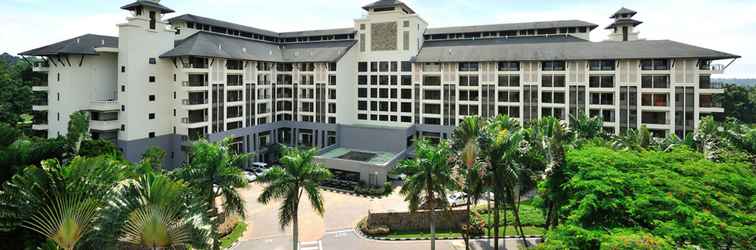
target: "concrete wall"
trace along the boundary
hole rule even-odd
[[[408,132],[408,128],[396,127],[398,128],[384,127],[354,126],[345,126],[343,125],[339,127],[338,133],[340,146],[346,148],[360,149],[370,151],[374,151],[398,153],[403,151],[407,146],[406,142],[407,136],[413,134]]]

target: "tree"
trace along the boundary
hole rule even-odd
[[[113,142],[106,140],[98,139],[100,140],[82,140],[79,152],[79,156],[88,157],[96,157],[102,155],[111,155],[116,158],[123,158],[122,152],[118,148]]]
[[[631,129],[627,130],[623,135],[615,136],[612,144],[615,149],[631,150],[638,151],[647,149],[651,146],[652,140],[650,132],[645,125],[641,125],[640,130]]]
[[[80,112],[75,112],[70,115],[70,119],[68,125],[68,132],[66,136],[68,140],[70,146],[75,154],[78,154],[81,146],[81,142],[89,138],[89,116],[84,111],[78,111]]]
[[[453,178],[451,165],[452,153],[451,149],[446,141],[441,141],[438,145],[434,146],[429,142],[424,140],[417,143],[416,154],[416,159],[402,161],[395,170],[398,174],[404,174],[407,176],[405,182],[400,191],[409,205],[410,212],[415,212],[419,209],[421,205],[426,204],[430,212],[430,217],[431,249],[435,249],[435,210],[441,207],[445,209],[448,207],[445,205],[448,190],[455,188],[455,182]]]
[[[756,110],[756,87],[752,86],[748,87],[731,84],[724,85],[724,95],[715,95],[717,103],[721,103],[725,111],[724,115],[728,117],[733,117],[745,123],[750,124],[756,123],[756,115],[753,110]]]
[[[204,207],[201,200],[197,199],[199,196],[192,194],[187,183],[181,180],[174,180],[169,177],[158,172],[153,172],[148,166],[146,173],[136,179],[128,180],[119,186],[112,201],[108,207],[104,209],[104,215],[100,224],[102,228],[99,234],[103,241],[101,247],[117,249],[119,245],[134,245],[154,249],[165,249],[186,246],[202,249],[207,248],[209,235],[207,222]]]
[[[313,162],[313,159],[316,154],[316,149],[303,150],[295,148],[289,148],[284,151],[284,155],[280,160],[281,166],[274,167],[263,175],[259,177],[258,181],[266,185],[263,191],[258,198],[258,201],[264,204],[268,204],[273,200],[283,200],[282,204],[279,210],[279,223],[282,229],[291,224],[293,225],[292,229],[293,237],[293,250],[299,249],[298,234],[298,208],[303,194],[307,196],[311,205],[319,215],[323,215],[325,210],[323,202],[323,198],[319,188],[320,183],[333,177],[330,171],[321,164]]]
[[[128,177],[128,165],[124,164],[117,160],[105,156],[93,158],[87,158],[77,157],[64,166],[55,160],[46,160],[40,167],[30,166],[24,169],[3,186],[0,197],[0,231],[11,231],[20,226],[36,232],[53,241],[60,247],[66,249],[74,249],[78,243],[85,241],[94,227],[94,222],[99,214],[98,211],[102,206],[116,184]]]
[[[565,249],[559,245],[573,249],[618,249],[611,246],[644,244],[634,247],[640,249],[754,249],[753,235],[756,231],[753,213],[753,195],[756,191],[756,173],[749,162],[728,162],[718,163],[707,160],[704,156],[685,147],[676,148],[668,152],[648,150],[641,151],[615,150],[610,148],[589,146],[567,152],[565,171],[568,177],[564,186],[569,196],[563,210],[565,221],[548,233],[544,249]]]
[[[471,219],[470,212],[472,203],[476,204],[482,195],[484,188],[485,168],[478,158],[480,150],[478,144],[478,138],[484,125],[484,121],[479,117],[476,116],[467,117],[453,130],[453,148],[455,149],[457,162],[456,167],[456,177],[457,185],[461,186],[466,195],[466,204],[467,216],[466,229],[464,234],[465,248],[469,250],[469,239],[470,235],[467,233],[470,229],[471,225]]]
[[[603,122],[601,118],[597,116],[595,117],[590,117],[583,113],[577,116],[570,116],[570,129],[573,133],[574,139],[572,140],[578,141],[591,140],[603,136]]]
[[[234,213],[244,217],[244,202],[236,189],[245,187],[248,183],[240,167],[248,160],[250,154],[235,154],[231,147],[232,138],[228,137],[216,143],[211,143],[204,139],[194,142],[191,150],[190,163],[176,171],[177,176],[188,183],[192,189],[200,195],[208,212],[211,228],[210,237],[212,241],[212,249],[220,249],[218,227],[229,214]],[[225,212],[221,215],[216,204],[216,198],[222,198],[223,202],[222,206]]]
[[[524,144],[524,135],[518,121],[505,115],[501,115],[491,119],[485,129],[480,140],[480,145],[483,150],[483,154],[491,175],[492,190],[494,191],[494,234],[494,248],[498,250],[499,224],[499,205],[511,202],[513,210],[516,225],[520,228],[520,233],[525,244],[528,244],[524,237],[524,233],[521,228],[520,223],[518,209],[516,202],[519,198],[522,167],[520,160]]]
[[[20,62],[13,65],[9,65],[4,62],[0,62],[0,121],[6,122],[12,126],[17,127],[19,122],[23,120],[21,115],[32,113],[32,104],[35,100],[31,87],[31,75],[35,78],[40,78],[39,73],[32,72],[30,65],[24,62]]]
[[[546,229],[559,225],[559,211],[566,200],[567,195],[563,189],[563,185],[567,180],[564,172],[565,158],[565,146],[569,146],[570,143],[565,126],[557,119],[552,117],[548,117],[535,122],[533,127],[534,135],[530,142],[536,145],[536,149],[545,156],[544,158],[546,167],[542,184],[541,194],[545,202],[546,218],[544,225]],[[599,134],[593,134],[587,130],[596,129],[595,123],[584,116],[581,116],[576,123],[576,130],[577,138],[591,139]]]
[[[165,158],[166,156],[166,152],[162,149],[158,147],[152,146],[151,145],[142,155],[142,163],[151,166],[151,168],[158,171],[162,169],[162,162]]]

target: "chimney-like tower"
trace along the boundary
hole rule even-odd
[[[635,27],[641,24],[643,22],[632,19],[633,16],[637,14],[637,12],[623,7],[609,17],[615,21],[605,29],[613,29],[613,32],[609,35],[609,40],[614,41],[633,41],[639,39],[639,32],[634,31]]]

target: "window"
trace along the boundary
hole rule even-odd
[[[154,102],[156,98],[155,99],[155,95],[149,95],[148,99],[150,102]]]
[[[600,76],[598,76],[593,75],[589,77],[589,86],[592,88],[613,88],[614,86],[614,76],[610,75]]]
[[[121,91],[124,92],[126,91],[126,86],[125,85],[121,85]]]
[[[593,71],[611,71],[615,70],[615,60],[592,60],[594,61],[590,61],[590,70]]]
[[[542,78],[542,87],[564,87],[565,85],[565,76],[563,75],[543,75]]]
[[[405,27],[405,28],[410,26],[410,22],[408,21],[403,21],[403,27]]]
[[[148,80],[150,83],[154,83],[155,81],[155,76],[149,76]]]
[[[149,113],[148,115],[148,119],[151,120],[155,119],[155,113]]]
[[[370,62],[370,72],[378,72],[378,62]]]
[[[501,87],[519,87],[520,83],[520,76],[518,75],[500,75],[498,78],[498,86]]]
[[[155,136],[155,132],[149,132],[148,137],[150,138],[154,138]]]
[[[368,66],[367,62],[359,62],[358,65],[358,72],[367,72],[368,70]]]
[[[156,64],[156,59],[154,58],[149,58],[148,61],[148,63],[153,65]]]
[[[563,61],[544,61],[542,64],[542,70],[545,71],[564,71],[565,69],[565,62]]]
[[[135,9],[136,15],[137,16],[141,16],[142,14],[142,7],[140,7],[142,6],[138,7]]]
[[[479,80],[478,76],[460,76],[459,79],[459,86],[478,86],[479,82]]]
[[[641,60],[641,69],[644,70],[668,70],[670,69],[669,60],[665,59],[649,59],[645,60]]]
[[[388,72],[389,70],[389,63],[387,62],[380,62],[379,65],[379,71],[382,72]]]
[[[150,24],[149,22],[150,29],[156,29],[156,12],[154,11],[150,11],[149,14]]]
[[[360,75],[362,76],[358,76],[358,85],[367,85],[368,83],[368,76]]]
[[[125,73],[126,69],[126,67],[125,66],[121,66],[121,73]]]
[[[642,75],[641,80],[642,88],[668,88],[669,86],[669,75]]]
[[[401,85],[411,85],[411,76],[407,75],[402,75],[401,78]]]
[[[466,62],[468,63],[459,63],[459,71],[462,72],[471,72],[478,71],[479,69],[479,65],[480,64],[472,62],[474,63]]]
[[[337,63],[329,63],[328,66],[328,70],[331,71],[337,71]]]
[[[121,131],[125,131],[125,124],[121,124],[120,129]]]
[[[428,86],[440,86],[441,82],[441,80],[440,76],[424,76],[423,79],[423,85]]]
[[[125,111],[125,105],[121,105],[121,111]]]
[[[60,73],[57,73],[57,82],[60,82]]]
[[[398,63],[396,61],[392,61],[391,63],[390,61],[390,71],[393,72],[397,72],[398,70]]]
[[[511,62],[499,62],[498,65],[498,70],[501,71],[520,71],[520,63],[518,62],[513,62],[509,61]]]
[[[404,72],[411,72],[412,70],[412,65],[411,63],[407,61],[403,61],[402,63],[401,61],[401,71]]]

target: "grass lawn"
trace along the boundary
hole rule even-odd
[[[239,221],[238,223],[232,231],[231,233],[222,238],[221,239],[221,248],[228,248],[236,242],[237,242],[247,228],[247,224],[243,221]]]

